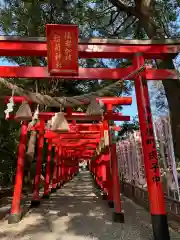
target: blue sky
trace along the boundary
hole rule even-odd
[[[12,66],[16,64],[11,63],[5,59],[0,58],[0,66]]]
[[[124,106],[122,111],[123,115],[129,115],[132,119],[132,117],[137,115],[137,111],[136,100],[135,92],[134,89],[131,95],[132,97],[132,105],[128,106]],[[3,66],[9,66],[14,64],[10,63],[6,60],[4,60],[0,59],[0,65]]]
[[[124,106],[122,110],[122,114],[127,116],[127,115],[131,117],[131,119],[138,114],[137,109],[136,98],[135,91],[133,88],[132,94],[129,96],[132,96],[132,105],[128,106]],[[6,60],[4,60],[0,59],[0,66],[11,66],[15,64],[9,62]],[[116,122],[117,125],[121,125],[123,123],[121,122]]]
[[[131,95],[132,97],[132,105],[128,106],[124,106],[122,111],[123,115],[129,115],[132,119],[132,117],[137,115],[137,111],[136,98],[135,91],[134,88]]]
[[[136,100],[135,91],[133,90],[131,95],[132,97],[132,105],[130,106],[124,106],[122,112],[123,115],[129,115],[131,118],[132,120],[132,117],[136,116],[138,114],[137,109]],[[3,65],[12,65],[14,64],[7,62],[9,61],[2,61],[2,59],[0,59],[0,63],[1,67]],[[94,4],[92,3],[88,4],[93,8],[94,6]],[[3,0],[0,0],[0,4],[4,3],[3,2]],[[94,32],[94,35],[98,35],[98,33]],[[178,21],[177,21],[178,23],[180,22]]]
[[[124,106],[122,111],[123,115],[129,115],[131,118],[137,115],[138,115],[137,105],[136,98],[135,90],[134,88],[130,96],[132,97],[132,105],[128,106]],[[152,82],[153,81],[148,81],[148,89],[150,89]]]

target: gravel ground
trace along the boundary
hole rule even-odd
[[[99,198],[97,193],[93,186],[91,177],[89,173],[85,171],[80,173],[78,177],[75,178],[56,193],[52,194],[50,200],[44,200],[39,208],[30,211],[19,224],[13,225],[8,225],[7,220],[0,220],[0,239],[3,240],[17,239],[22,240],[36,240],[40,239],[47,240],[125,240],[152,240],[152,232],[149,214],[142,208],[131,201],[123,197],[123,207],[125,214],[125,224],[116,223],[112,222],[112,209],[107,208],[107,203]],[[179,234],[171,230],[171,240],[180,239],[180,234]]]

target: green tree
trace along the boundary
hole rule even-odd
[[[0,154],[0,182],[1,186],[4,185],[10,185],[12,182],[15,171],[16,163],[16,156],[17,148],[19,137],[19,126],[17,126],[17,123],[10,121],[9,122],[5,120],[1,119],[0,122]]]
[[[45,36],[45,27],[46,23],[73,24],[78,24],[81,38],[89,38],[93,36],[95,30],[94,26],[102,25],[109,20],[108,8],[99,9],[93,8],[89,1],[78,1],[62,0],[58,2],[54,0],[49,1],[31,0],[33,1],[23,0],[5,0],[0,6],[0,31],[6,35],[13,35],[33,37],[40,37]],[[68,81],[62,79],[58,79],[53,81],[46,79],[44,81],[40,81],[32,79],[9,79],[9,80],[31,91],[35,91],[52,96],[69,96],[78,95],[96,90],[110,83],[112,81],[78,81],[74,80]],[[36,66],[40,65],[45,67],[47,64],[46,59],[38,57],[9,57],[8,60],[13,63],[21,66],[25,65]],[[36,137],[36,132],[32,132],[30,137],[26,155],[26,174],[28,174],[31,164],[34,158]],[[109,62],[104,61],[101,59],[80,59],[79,64],[84,67],[108,67]],[[131,90],[131,85],[124,83],[124,87],[117,92],[119,96],[124,90],[127,95]],[[10,92],[1,87],[0,91],[2,95],[10,94]],[[57,111],[60,109],[53,109],[50,111]],[[32,108],[33,110],[36,106],[34,104]]]
[[[91,0],[93,1],[83,0],[76,1],[70,0],[52,1],[28,0],[5,0],[0,9],[0,20],[1,32],[7,35],[15,35],[35,37],[45,35],[45,23],[72,23],[78,24],[80,31],[80,38],[87,39],[94,36],[114,38],[126,38],[153,39],[157,38],[162,40],[168,37],[178,37],[180,33],[177,20],[180,2],[177,0],[162,0],[130,0],[126,1],[120,0]],[[53,96],[68,96],[77,95],[94,90],[109,83],[102,81],[84,81],[80,82],[76,81],[55,81],[50,84],[48,80],[38,82],[38,91]],[[176,129],[180,122],[179,105],[179,81],[170,80],[162,82],[164,89],[171,115],[172,129],[176,156],[180,157],[180,150],[178,146],[180,143],[180,135]],[[79,65],[87,67],[108,67],[109,65],[118,66],[123,66],[125,61],[113,60],[108,61],[98,60],[81,60]],[[45,65],[47,64],[44,58],[31,58],[18,57],[9,59],[21,65]],[[158,67],[163,68],[174,68],[171,55],[166,61],[157,61]],[[34,83],[34,79],[21,82],[24,87],[31,90],[35,90]],[[133,84],[128,83],[119,91],[119,95],[124,91],[129,94]]]
[[[132,22],[133,20],[135,32],[131,31],[131,36],[139,36],[143,38],[156,39],[164,39],[168,37],[180,37],[179,23],[178,19],[180,8],[180,0],[162,0],[164,1],[156,0],[138,0],[130,1],[114,0],[110,0],[107,2],[111,3],[115,8],[114,14],[125,14],[124,22],[127,22],[130,18]],[[172,80],[170,79],[166,81],[163,81],[163,85],[169,108],[172,126],[173,142],[174,142],[175,154],[177,158],[180,158],[180,151],[179,146],[180,142],[179,125],[180,124],[179,103],[180,99],[179,94],[180,85],[179,80]],[[175,57],[170,55],[169,58],[164,61],[157,60],[157,64],[159,68],[165,68],[174,69],[173,58]],[[105,0],[104,3],[107,1]]]
[[[134,133],[132,132],[139,130],[139,125],[138,116],[134,116],[136,117],[133,117],[132,121],[128,122],[124,122],[121,126],[121,128],[119,132],[118,131],[118,135],[117,139],[120,140],[124,139],[128,137],[130,133]]]
[[[152,110],[153,114],[158,115],[161,113],[162,114],[166,114],[168,110],[168,105],[164,89],[162,82],[163,81],[154,81],[153,80],[152,85],[150,88],[150,92],[151,102]]]
[[[108,13],[105,17],[109,16],[108,24],[99,24],[98,30],[96,27],[96,31],[98,31],[102,37],[107,37],[149,39],[162,39],[162,43],[165,38],[174,38],[180,36],[180,26],[179,22],[180,2],[179,0],[129,0],[126,1],[122,0],[105,0],[103,1],[93,0],[94,6],[92,7],[102,9],[106,7],[109,7]],[[163,81],[163,86],[165,95],[167,99],[169,109],[171,118],[173,139],[176,157],[180,159],[180,150],[179,146],[180,142],[179,125],[180,123],[179,104],[180,99],[179,94],[180,85],[179,80],[172,80]],[[174,69],[173,59],[175,57],[169,54],[169,58],[164,61],[157,60],[156,63],[159,68]]]

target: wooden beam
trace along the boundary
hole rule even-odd
[[[77,141],[80,139],[100,139],[100,134],[83,134],[77,133],[71,134],[61,133],[59,137],[59,142],[62,139],[77,139]],[[50,132],[46,132],[44,136],[46,138],[50,139],[57,138],[57,136],[54,136],[56,135]]]
[[[150,40],[145,40],[141,41],[137,40],[123,40],[111,39],[105,40],[107,39],[91,39],[87,41],[83,41],[79,42],[79,57],[82,58],[132,58],[136,52],[140,52],[144,54],[145,58],[162,58],[167,57],[168,54],[179,54],[179,39],[173,40],[175,41],[169,40],[160,41]],[[0,55],[3,56],[47,56],[47,44],[45,38],[36,38],[4,37],[0,37]]]
[[[92,38],[88,39],[79,39],[79,43],[82,44],[107,44],[128,45],[180,45],[180,38],[160,39],[154,40],[150,40],[128,39],[113,39],[107,38],[109,39],[99,38]],[[0,38],[0,42],[28,42],[45,43],[46,41],[46,37],[29,37],[13,36],[9,36],[1,35]]]
[[[100,97],[95,99],[100,100],[105,104],[122,105],[131,105],[132,103],[132,97]],[[13,97],[14,103],[18,104],[16,103],[21,103],[25,100],[27,100],[29,104],[32,104],[32,101],[29,100],[25,97],[21,96],[15,96]],[[7,103],[11,97],[12,96],[0,96],[0,99],[2,99]],[[86,102],[81,102],[84,104],[86,104]]]
[[[96,115],[98,116],[89,116],[84,113],[78,112],[76,113],[72,113],[72,116],[67,116],[69,115],[65,114],[66,119],[69,120],[82,120],[93,121],[97,120],[98,121],[102,121],[102,116]],[[105,113],[104,115],[104,119],[106,120],[123,121],[130,121],[130,116],[124,116],[118,113]],[[39,114],[39,115],[40,120],[41,118],[45,120],[45,121],[50,120],[55,113],[49,113],[43,112]],[[14,119],[14,115],[10,113],[9,120]]]
[[[124,78],[135,70],[134,67],[130,66],[131,67],[123,68],[116,68],[112,69],[104,68],[80,68],[79,71],[79,76],[77,77],[56,77],[59,78],[73,80],[75,79],[80,80],[100,80],[98,79],[107,80],[118,80]],[[44,80],[44,78],[47,78],[52,79],[52,78],[49,74],[46,67],[27,67],[7,66],[0,66],[0,77],[7,78],[32,78]],[[146,69],[144,74],[145,74],[147,80],[166,80],[170,78],[171,79],[178,79],[176,71],[172,70],[164,69]],[[127,80],[133,80],[133,77],[129,78],[125,79]]]

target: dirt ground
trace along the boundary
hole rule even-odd
[[[101,200],[93,186],[90,174],[86,171],[81,171],[79,176],[75,177],[72,181],[65,184],[63,188],[52,194],[49,200],[43,200],[41,205],[39,208],[31,210],[23,219],[20,223],[8,225],[7,220],[0,220],[0,239],[3,240],[17,239],[22,240],[35,240],[39,239],[46,240],[107,240],[152,240],[152,232],[149,214],[142,208],[123,196],[123,207],[125,214],[125,224],[115,223],[112,220],[112,215],[113,209],[109,209],[106,201]],[[180,234],[171,230],[171,240],[180,239]],[[4,207],[10,207],[8,205]]]

